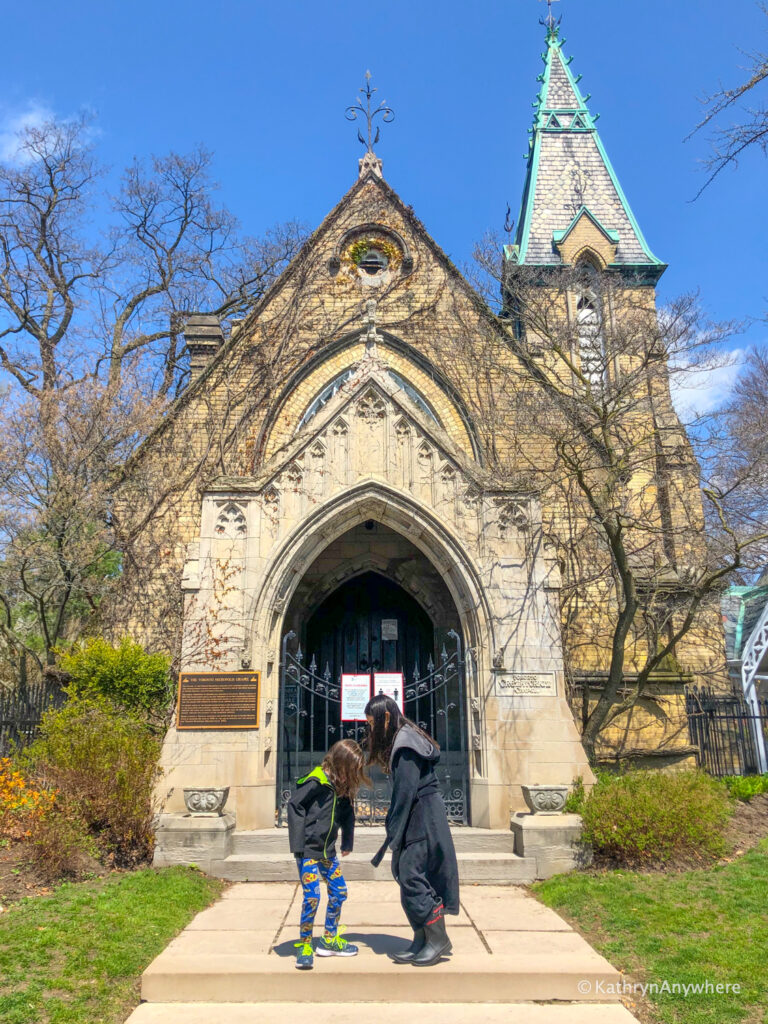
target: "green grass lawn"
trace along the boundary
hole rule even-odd
[[[763,840],[757,847],[728,864],[676,874],[657,874],[623,871],[561,875],[533,887],[538,898],[574,923],[597,949],[618,968],[637,981],[685,985],[729,983],[741,985],[741,994],[647,994],[651,1019],[668,1024],[768,1024],[768,840]]]
[[[139,976],[147,965],[188,922],[220,893],[223,884],[189,868],[171,868],[158,871],[148,869],[86,882],[60,885],[51,896],[26,899],[0,916],[0,1024],[122,1024],[139,1001]]]

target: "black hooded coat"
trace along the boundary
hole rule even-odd
[[[372,861],[376,866],[380,862],[388,845],[392,851],[392,872],[401,889],[401,902],[413,930],[423,926],[438,905],[442,904],[446,914],[459,914],[459,884],[457,860],[445,810],[434,769],[440,755],[438,748],[413,726],[405,724],[396,733],[390,757],[390,775],[392,783],[392,796],[386,820],[386,841]]]

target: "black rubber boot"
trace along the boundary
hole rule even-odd
[[[424,927],[426,941],[421,951],[412,957],[409,962],[414,966],[431,966],[435,964],[445,955],[451,951],[451,943],[446,933],[444,914],[442,903],[435,911]]]
[[[410,945],[403,951],[392,954],[392,959],[398,963],[407,963],[411,961],[415,955],[422,950],[426,942],[425,928],[419,928],[414,931],[414,937]]]

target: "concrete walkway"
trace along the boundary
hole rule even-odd
[[[258,1020],[262,1024],[314,1024],[359,1022],[363,1013],[368,1024],[389,1021],[394,1002],[399,1016],[419,1017],[419,1024],[470,1022],[532,1024],[632,1024],[637,1020],[609,992],[621,982],[620,974],[560,917],[516,886],[463,886],[461,915],[447,919],[454,953],[435,967],[422,969],[396,964],[386,955],[410,942],[395,882],[353,882],[342,916],[347,938],[361,947],[357,958],[315,958],[314,970],[299,972],[293,967],[302,892],[296,883],[245,883],[232,886],[215,905],[199,914],[146,970],[142,982],[143,1004],[129,1017],[129,1024],[236,1024]],[[316,923],[316,935],[322,932],[323,902]]]

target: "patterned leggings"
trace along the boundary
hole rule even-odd
[[[303,859],[300,863],[300,876],[303,889],[303,900],[301,916],[300,939],[307,942],[311,940],[314,921],[320,898],[320,876],[326,881],[328,892],[328,900],[325,924],[325,935],[332,937],[336,935],[342,905],[347,896],[347,889],[338,860],[335,856],[332,860],[319,860]]]

